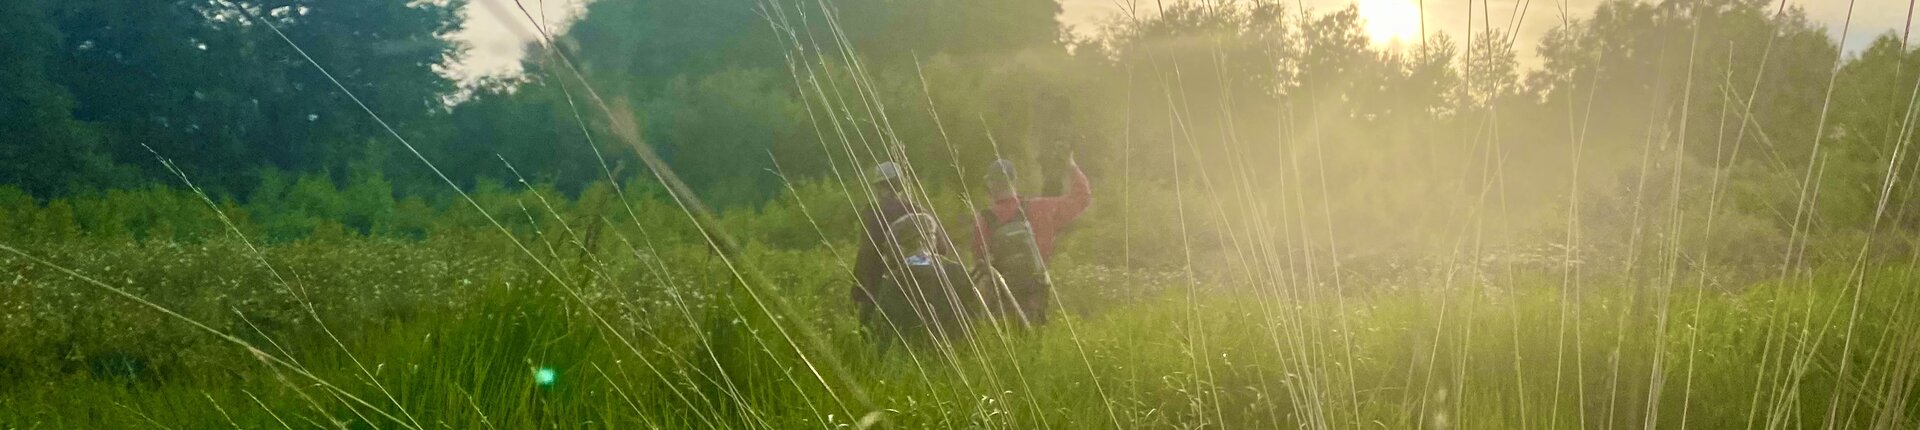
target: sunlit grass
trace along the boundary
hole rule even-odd
[[[1638,423],[1651,403],[1674,412],[1690,400],[1689,426],[1743,427],[1755,382],[1783,383],[1763,365],[1782,343],[1796,344],[1845,323],[1820,314],[1843,300],[1844,274],[1821,274],[1811,282],[1769,282],[1735,290],[1708,292],[1697,325],[1651,330],[1650,305],[1619,285],[1589,285],[1582,298],[1585,356],[1557,355],[1552,329],[1562,310],[1554,283],[1522,280],[1365,292],[1353,297],[1348,323],[1354,331],[1353,381],[1321,367],[1349,365],[1328,349],[1342,340],[1326,303],[1300,301],[1297,328],[1267,325],[1253,287],[1210,283],[1193,320],[1178,285],[1137,285],[1141,299],[1091,298],[1090,292],[1112,289],[1110,269],[1086,266],[1062,269],[1062,295],[1072,302],[1082,353],[1061,325],[1012,337],[1013,353],[914,366],[902,350],[878,351],[855,332],[831,285],[791,278],[788,291],[828,336],[891,424],[907,427],[1006,426],[1103,427],[1110,407],[1124,428],[1219,420],[1233,427],[1290,427],[1303,423],[1307,408],[1337,408],[1331,416],[1358,415],[1366,425],[1496,428],[1524,426],[1577,425],[1582,410],[1588,425]],[[647,427],[810,427],[822,425],[800,398],[826,398],[818,388],[788,384],[791,373],[750,339],[768,335],[727,316],[726,303],[697,298],[701,328],[622,304],[619,290],[669,291],[679,287],[646,282],[592,287],[593,305],[662,337],[635,355],[604,338],[582,312],[523,264],[471,265],[460,251],[425,245],[353,245],[336,254],[301,245],[269,247],[278,264],[298,273],[332,274],[308,280],[314,302],[372,371],[424,425],[460,428],[574,426]],[[4,361],[10,379],[33,382],[0,389],[0,422],[19,427],[121,427],[156,422],[278,426],[278,421],[361,421],[349,405],[327,400],[328,393],[168,321],[139,322],[146,313],[125,301],[101,296],[51,271],[8,258],[5,264],[21,276],[9,285],[9,314]],[[194,250],[123,246],[69,249],[55,259],[103,268],[98,274],[224,328],[247,325],[220,302],[250,303],[245,321],[264,328],[249,339],[274,338],[313,372],[350,390],[371,389],[349,362],[291,313],[271,314],[276,295],[238,283],[185,282],[181,279],[262,279],[259,267],[211,271],[191,263]],[[1810,364],[1793,382],[1787,423],[1819,424],[1834,393],[1844,400],[1841,417],[1860,424],[1895,415],[1910,425],[1914,404],[1865,401],[1909,389],[1890,375],[1894,351],[1859,347],[1845,357],[1831,339],[1795,352]],[[1856,335],[1865,346],[1910,335],[1913,321],[1892,311],[1916,298],[1906,269],[1884,269],[1874,278]],[[1664,342],[1668,363],[1685,362],[1683,346],[1695,332],[1699,338],[1690,397],[1671,386],[1649,400],[1650,351]],[[1586,400],[1550,417],[1556,358],[1586,371],[1585,385],[1561,387],[1559,401]],[[1353,385],[1359,405],[1309,403],[1309,384]],[[813,250],[805,259],[758,257],[765,267],[803,272],[827,261]],[[991,394],[979,385],[1010,364],[1019,365],[1025,381]],[[1190,357],[1185,333],[1205,333],[1211,356]],[[1843,359],[1873,370],[1835,381],[1834,366]],[[55,363],[33,363],[41,353],[65,349],[75,356]],[[1317,356],[1292,356],[1274,343],[1307,345]],[[1086,365],[1107,389],[1110,405],[1092,391]],[[1684,379],[1687,366],[1659,369],[1669,381]],[[1193,359],[1211,365],[1213,378],[1194,375]],[[740,398],[712,377],[724,369]],[[1678,425],[1679,414],[1662,414],[1658,426]],[[102,404],[124,406],[140,415],[98,409]],[[108,314],[128,325],[97,326]],[[89,313],[62,311],[84,302]],[[123,357],[124,369],[101,357]]]

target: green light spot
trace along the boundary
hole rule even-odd
[[[545,386],[552,385],[556,380],[557,374],[553,369],[541,367],[534,372],[534,381],[539,385]]]

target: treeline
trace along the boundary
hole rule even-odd
[[[1494,30],[1387,48],[1372,45],[1355,9],[1300,11],[1283,2],[1166,5],[1162,10],[1113,17],[1090,39],[1064,30],[1052,0],[1001,0],[965,2],[604,0],[592,3],[550,50],[537,43],[524,61],[526,73],[461,88],[444,73],[463,48],[448,38],[460,26],[460,2],[87,0],[7,2],[0,51],[5,57],[0,175],[38,200],[174,181],[146,148],[174,160],[217,198],[249,203],[306,180],[343,189],[376,177],[388,186],[370,205],[442,196],[448,187],[264,25],[270,22],[359,95],[462,189],[527,180],[571,197],[608,178],[645,183],[651,178],[588,100],[588,86],[628,119],[700,196],[720,208],[754,208],[776,200],[790,181],[859,194],[856,172],[882,158],[904,158],[940,194],[967,196],[982,164],[998,156],[1017,160],[1036,189],[1055,188],[1052,171],[1071,153],[1095,176],[1098,199],[1076,247],[1177,240],[1175,223],[1195,222],[1197,247],[1226,248],[1239,236],[1350,254],[1453,252],[1468,235],[1520,246],[1655,251],[1593,254],[1734,266],[1793,262],[1796,243],[1829,245],[1836,256],[1863,244],[1904,249],[1909,241],[1870,239],[1920,228],[1910,195],[1912,169],[1913,96],[1920,55],[1889,33],[1856,55],[1844,55],[1826,30],[1799,11],[1758,0],[1610,2],[1549,32],[1538,44],[1538,68],[1523,68],[1512,35]]]
[[[276,172],[325,175],[342,186],[358,175],[385,174],[403,195],[441,191],[445,186],[275,32],[282,32],[464,187],[513,178],[498,160],[503,157],[530,176],[577,191],[588,182],[604,179],[560,86],[565,85],[545,50],[529,54],[525,76],[493,78],[462,89],[449,69],[466,49],[451,37],[462,26],[463,1],[396,2],[379,0],[311,1],[92,0],[72,1],[24,0],[0,6],[6,32],[0,55],[8,59],[0,73],[0,127],[8,137],[0,147],[0,177],[40,199],[172,181],[153,153],[172,159],[214,193],[244,198]],[[788,75],[782,49],[753,0],[699,1],[598,1],[562,38],[602,95],[632,102],[650,137],[701,188],[730,187],[762,199],[774,192],[765,182],[722,184],[720,178],[755,175],[766,164],[765,148],[790,147],[811,136]],[[853,1],[836,3],[863,53],[910,58],[912,52],[1003,52],[1027,48],[1059,50],[1052,1],[1008,0],[960,4]],[[595,127],[605,121],[592,111],[582,111]],[[795,159],[795,168],[816,175],[813,167]],[[602,142],[604,151],[621,151],[621,144]]]
[[[443,100],[457,90],[439,71],[458,50],[447,37],[462,25],[455,12],[460,3],[364,1],[150,1],[136,0],[60,1],[24,0],[0,5],[1,56],[7,59],[0,74],[0,129],[8,136],[0,146],[0,177],[41,197],[144,185],[168,178],[147,148],[173,159],[218,192],[242,196],[260,183],[266,171],[335,172],[342,178],[355,170],[383,170],[387,134],[276,36],[266,24],[276,26],[317,59],[328,63],[344,82],[405,134],[427,142],[448,110]]]

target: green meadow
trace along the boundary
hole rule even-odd
[[[1888,24],[1897,5],[1747,0],[1544,2],[1434,2],[1214,1],[1120,2],[1096,20],[1077,1],[717,0],[11,0],[0,3],[0,429],[170,428],[475,429],[570,428],[731,429],[1112,428],[1517,429],[1604,428],[1920,428],[1920,111],[1920,51]],[[938,221],[962,263],[975,272],[975,221],[997,192],[1039,197],[1066,195],[1083,169],[1093,197],[1083,214],[1057,223],[1049,323],[1032,327],[981,316],[964,335],[941,340],[864,326],[851,299],[865,235],[860,217],[890,195]]]

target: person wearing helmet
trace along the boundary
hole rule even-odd
[[[889,257],[902,254],[897,234],[891,230],[891,222],[906,215],[924,212],[906,196],[908,183],[904,178],[900,164],[889,161],[876,165],[870,178],[874,204],[861,214],[864,235],[859,237],[854,270],[855,282],[849,293],[850,299],[856,306],[859,319],[867,328],[870,336],[885,332],[875,328],[886,326],[875,312],[875,291],[895,265],[888,264]],[[930,245],[945,255],[953,255],[951,244],[944,234],[936,232]]]
[[[889,255],[885,262],[889,266],[875,286],[870,287],[875,314],[866,321],[869,336],[882,339],[893,339],[911,345],[927,342],[947,342],[967,337],[973,307],[968,299],[977,295],[965,267],[948,254],[942,252],[939,244],[945,234],[934,216],[923,213],[908,213],[891,222],[888,228],[893,234],[898,253]]]
[[[1013,320],[1027,326],[1043,325],[1047,320],[1048,301],[1051,296],[1051,281],[1047,271],[1059,233],[1090,205],[1092,196],[1088,178],[1069,155],[1070,188],[1066,195],[1046,197],[1023,197],[1017,192],[1014,164],[1007,160],[997,160],[990,164],[985,178],[993,203],[975,219],[974,251],[978,262],[976,267],[990,279],[980,285],[992,295],[987,312],[994,317]]]

